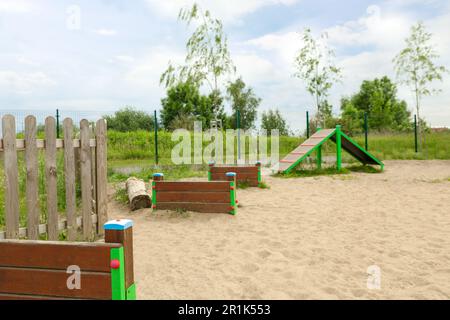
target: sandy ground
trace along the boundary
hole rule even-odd
[[[386,161],[385,173],[379,174],[354,173],[346,175],[290,179],[264,177],[271,190],[251,189],[237,191],[241,206],[237,215],[190,213],[181,217],[178,213],[161,212],[156,215],[147,210],[130,213],[126,207],[112,203],[110,207],[112,218],[129,218],[135,220],[134,235],[135,275],[139,299],[395,299],[450,299],[450,180],[450,161]],[[381,289],[368,289],[368,279],[374,279],[369,268],[374,265],[381,269]]]

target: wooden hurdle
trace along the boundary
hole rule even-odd
[[[259,187],[262,180],[261,171],[261,163],[257,161],[256,165],[252,166],[248,165],[244,166],[231,166],[217,165],[213,162],[209,162],[208,181],[222,181],[226,179],[226,172],[234,172],[238,175],[236,177],[237,183],[247,183],[251,187]]]
[[[73,299],[136,300],[136,290],[134,282],[133,263],[133,237],[131,220],[114,220],[104,224],[105,236],[105,243],[86,243],[19,240],[0,240],[0,300],[52,300]]]
[[[210,213],[228,213],[233,215],[237,214],[236,186],[236,173],[230,172],[225,175],[224,181],[204,182],[170,182],[164,181],[164,175],[160,173],[153,174],[152,189],[152,200],[153,210],[183,210]]]

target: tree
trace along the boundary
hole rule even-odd
[[[393,60],[397,74],[401,84],[405,84],[411,88],[415,97],[416,112],[419,120],[419,135],[424,136],[421,134],[422,128],[421,124],[420,108],[423,97],[440,92],[431,87],[432,82],[436,80],[442,81],[442,74],[449,71],[444,66],[440,66],[435,64],[434,60],[439,58],[431,43],[432,34],[426,31],[424,24],[419,21],[416,25],[412,26],[410,36],[405,40],[406,46]],[[422,147],[422,138],[418,147]]]
[[[187,119],[201,121],[204,127],[209,126],[210,122],[213,118],[213,114],[211,106],[211,97],[201,95],[198,88],[194,82],[179,82],[176,86],[170,87],[167,92],[167,96],[161,100],[162,107],[161,114],[161,118],[163,126],[168,129],[177,129],[180,123],[186,123]],[[173,123],[175,119],[177,119],[176,123]]]
[[[364,113],[368,113],[368,123],[370,128],[380,131],[387,130],[403,130],[409,128],[410,124],[410,113],[407,109],[406,101],[402,101],[397,98],[397,86],[386,76],[369,81],[370,80],[364,80],[360,87],[360,91],[349,98],[343,98],[341,101],[341,107],[343,124],[349,132],[362,131],[364,120]]]
[[[305,82],[307,91],[313,96],[317,110],[316,118],[320,123],[324,124],[327,116],[327,112],[323,107],[328,105],[327,98],[334,83],[341,80],[341,70],[334,65],[333,60],[335,55],[333,50],[329,48],[326,42],[327,36],[324,32],[317,40],[313,37],[310,29],[306,28],[302,35],[303,45],[298,55],[295,59],[295,66],[297,71],[294,75]]]
[[[192,82],[196,84],[200,87],[205,84],[209,87],[212,101],[213,113],[217,116],[221,114],[223,110],[220,87],[220,78],[225,75],[235,72],[235,68],[230,56],[228,48],[227,38],[224,33],[222,23],[219,19],[213,18],[208,10],[204,11],[196,3],[190,8],[184,8],[180,10],[179,16],[179,20],[183,21],[189,26],[193,21],[197,22],[197,27],[186,43],[187,53],[184,65],[180,66],[174,66],[170,61],[168,69],[161,76],[160,82],[168,88],[175,86],[180,82]]]
[[[278,129],[281,136],[282,135],[290,135],[290,131],[285,119],[283,118],[278,109],[274,110],[270,110],[262,113],[262,121],[261,128],[265,130],[269,133],[271,129],[272,130]]]
[[[240,114],[240,128],[246,130],[254,127],[254,123],[257,117],[257,109],[261,102],[261,99],[255,95],[252,88],[246,88],[246,84],[243,82],[242,78],[238,78],[235,82],[230,82],[227,89],[227,99],[231,102],[231,106],[233,113],[230,118],[230,122],[231,128],[236,129],[236,120],[237,110]]]
[[[123,132],[140,130],[144,130],[149,131],[154,129],[154,118],[149,114],[142,111],[139,111],[130,106],[128,106],[115,112],[114,116],[106,115],[103,117],[107,122],[108,129],[115,130]]]

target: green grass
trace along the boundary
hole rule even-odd
[[[290,173],[286,174],[279,173],[275,175],[276,177],[285,178],[313,177],[321,176],[338,175],[347,175],[353,172],[360,172],[372,174],[375,173],[381,173],[382,171],[373,167],[369,166],[359,165],[354,165],[347,167],[343,168],[339,172],[336,167],[332,166],[320,169],[315,168],[311,169],[299,168],[301,169],[291,171]]]

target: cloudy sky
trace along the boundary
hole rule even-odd
[[[159,78],[169,60],[182,62],[184,55],[184,45],[190,31],[181,23],[177,22],[177,14],[180,7],[193,2],[182,0],[57,0],[0,0],[0,110],[26,109],[99,110],[111,111],[128,104],[149,111],[159,109],[164,90],[159,84]],[[300,31],[305,27],[311,27],[315,33],[328,32],[330,44],[336,51],[336,62],[343,70],[344,82],[334,88],[330,99],[334,106],[334,111],[338,113],[340,97],[356,92],[362,80],[386,75],[394,77],[392,59],[401,48],[412,24],[421,19],[434,36],[433,40],[441,57],[438,62],[450,68],[450,1],[414,0],[367,1],[363,0],[197,0],[199,4],[224,21],[232,57],[239,73],[263,100],[261,110],[278,107],[286,117],[292,129],[304,129],[305,110],[313,111],[311,98],[305,91],[301,81],[292,77],[294,57],[301,45]],[[424,99],[423,114],[432,126],[450,126],[450,78],[447,74],[443,83],[437,83],[436,87],[445,90],[441,95]],[[412,95],[408,89],[400,87],[399,95],[413,107]]]

